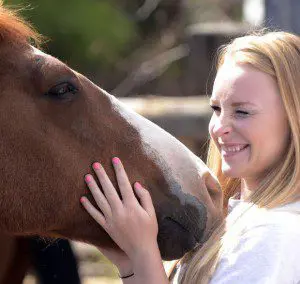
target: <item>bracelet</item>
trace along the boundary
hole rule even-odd
[[[131,274],[124,276],[119,275],[120,280],[121,279],[124,279],[134,276],[134,273],[131,273]]]

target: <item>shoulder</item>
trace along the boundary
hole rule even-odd
[[[296,232],[300,232],[300,226],[298,226],[300,219],[300,201],[288,204],[278,207],[270,209],[264,208],[260,208],[253,204],[245,202],[239,201],[241,202],[235,202],[234,206],[231,212],[228,216],[227,221],[227,227],[229,230],[236,227],[242,231],[247,231],[257,227],[265,226],[272,230],[280,229],[291,230]]]
[[[300,281],[300,269],[297,265],[300,253],[300,214],[288,207],[272,209],[262,209],[253,207],[245,212],[238,220],[236,224],[232,223],[224,237],[222,246],[223,248],[218,268],[213,279],[219,281],[211,283],[293,283],[294,280]]]
[[[238,238],[238,243],[242,244],[246,242],[249,245],[257,246],[260,249],[270,249],[271,251],[272,246],[280,247],[284,250],[294,249],[293,244],[297,243],[299,246],[295,249],[300,253],[300,201],[296,204],[291,204],[272,209],[259,208],[255,207],[246,210],[235,223],[233,222],[228,228],[228,235]]]
[[[276,232],[279,231],[283,234],[287,234],[292,233],[299,235],[300,233],[300,202],[296,202],[279,207],[270,209],[260,208],[255,208],[251,213],[249,210],[249,214],[245,214],[245,220],[243,221],[249,222],[245,224],[245,231],[256,229],[258,230],[263,227],[267,228],[264,231]]]

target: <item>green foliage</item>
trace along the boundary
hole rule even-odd
[[[50,53],[66,62],[74,68],[89,70],[98,69],[101,65],[101,69],[114,65],[130,47],[130,46],[137,38],[137,34],[135,24],[131,22],[124,12],[108,0],[8,0],[4,3],[12,6],[25,7],[21,14],[35,26],[38,31],[49,39],[47,46]]]

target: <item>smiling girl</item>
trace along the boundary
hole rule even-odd
[[[283,32],[269,32],[238,38],[222,48],[219,56],[217,73],[210,102],[213,112],[209,127],[211,139],[208,156],[208,165],[214,172],[221,183],[226,203],[227,218],[213,233],[205,244],[196,248],[181,259],[169,278],[164,271],[156,240],[158,228],[155,213],[148,191],[137,182],[133,190],[120,160],[114,157],[113,163],[122,197],[121,201],[100,163],[94,164],[94,169],[104,192],[102,193],[91,175],[86,175],[86,181],[100,210],[96,209],[85,196],[81,200],[83,206],[90,214],[108,233],[125,253],[119,253],[102,250],[117,266],[124,283],[182,283],[186,284],[203,283],[269,283],[300,283],[300,267],[298,263],[300,252],[300,120],[300,40],[298,36]]]

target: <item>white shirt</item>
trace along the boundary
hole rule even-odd
[[[223,242],[221,256],[216,270],[209,284],[295,284],[300,283],[300,201],[272,209],[259,208],[252,204],[234,199],[229,199],[229,206],[230,213],[226,220],[226,226],[230,228],[223,238]],[[175,279],[173,283],[177,283]]]

